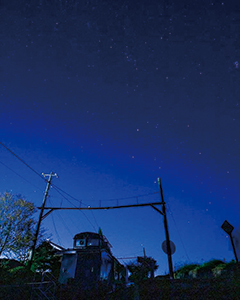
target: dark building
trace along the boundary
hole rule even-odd
[[[63,255],[61,265],[59,281],[62,284],[67,284],[71,282],[78,286],[80,289],[85,290],[94,288],[98,288],[99,285],[103,285],[112,290],[119,282],[125,283],[126,272],[124,266],[120,264],[116,258],[111,254],[111,246],[105,237],[101,234],[89,232],[84,232],[75,235],[72,249],[69,249],[63,252]]]

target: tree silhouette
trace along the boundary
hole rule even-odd
[[[5,192],[3,195],[0,195],[0,255],[4,255],[7,257],[13,257],[22,260],[26,260],[30,246],[31,246],[32,240],[34,233],[34,229],[35,221],[33,217],[35,210],[34,204],[30,202],[25,200],[20,194],[15,197],[10,193]]]
[[[37,271],[41,273],[41,274],[46,271],[50,271],[54,277],[58,278],[60,270],[60,266],[61,266],[59,255],[57,255],[57,250],[53,248],[49,241],[43,241],[36,249],[31,268],[31,270],[35,272]]]
[[[142,257],[138,257],[136,262],[132,262],[127,265],[127,267],[131,274],[129,277],[130,281],[132,281],[137,284],[144,280],[148,279],[149,278],[153,278],[154,276],[154,272],[157,270],[158,266],[156,263],[156,259],[155,261],[152,257],[148,257],[144,256]]]

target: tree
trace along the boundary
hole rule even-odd
[[[154,276],[154,271],[157,270],[158,266],[156,263],[156,259],[155,261],[152,257],[142,256],[144,257],[138,257],[136,262],[132,262],[127,265],[127,267],[131,274],[129,277],[130,281],[134,282],[134,299],[138,300],[139,298],[140,300],[140,286],[143,281],[148,279],[149,277],[153,278]]]
[[[33,203],[25,200],[21,195],[14,196],[10,193],[6,192],[2,195],[0,195],[0,255],[4,255],[7,257],[13,257],[22,260],[26,260],[28,252],[32,243],[33,235],[34,235],[35,221],[33,215],[36,210]]]
[[[56,278],[58,278],[60,270],[61,263],[60,262],[60,257],[57,252],[57,250],[53,248],[53,247],[48,240],[41,242],[37,248],[36,249],[35,254],[33,259],[33,263],[31,267],[31,270],[35,272],[37,271],[41,273],[41,274],[47,270],[51,272]]]
[[[200,266],[197,264],[185,264],[185,265],[178,267],[178,268],[175,273],[175,278],[180,279],[185,278],[189,278],[190,276],[190,274],[189,273],[194,270],[198,267]]]
[[[131,263],[127,265],[127,267],[131,274],[129,278],[131,280],[135,283],[137,284],[146,279],[155,277],[154,276],[154,271],[157,270],[158,266],[156,263],[156,259],[155,261],[152,257],[148,257],[144,256],[145,257],[139,257],[137,258],[137,262],[131,262]]]

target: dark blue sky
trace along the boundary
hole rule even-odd
[[[177,250],[173,257],[175,267],[185,262],[200,262],[215,258],[230,260],[233,258],[228,239],[220,227],[225,218],[235,226],[239,227],[239,171],[240,167],[239,150],[240,146],[239,91],[240,59],[239,54],[240,6],[233,1],[183,1],[176,3],[169,1],[141,1],[118,4],[108,0],[94,1],[22,1],[3,1],[0,8],[1,32],[0,62],[1,118],[1,141],[39,173],[57,172],[59,179],[53,179],[53,183],[80,201],[73,199],[66,195],[67,200],[51,188],[47,204],[55,206],[79,206],[81,201],[87,205],[131,204],[137,202],[136,196],[158,192],[156,180],[159,175],[162,179],[165,198],[168,205],[168,217],[171,239],[176,245]],[[161,244],[165,240],[162,217],[150,207],[123,210],[86,212],[66,211],[54,212],[42,222],[54,242],[71,248],[73,235],[83,231],[95,231],[100,226],[112,245],[116,258],[141,255],[145,246],[147,255],[154,257],[160,266],[158,273],[167,272],[167,258],[161,249]],[[37,205],[41,205],[46,183],[2,147],[0,163],[0,192],[7,190],[16,194],[20,193]],[[159,201],[159,194],[137,198],[140,203]],[[128,197],[133,199],[113,200]]]

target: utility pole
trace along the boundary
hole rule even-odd
[[[51,174],[46,174],[42,173],[42,174],[44,177],[49,176],[49,177],[46,188],[42,205],[40,213],[39,218],[35,235],[33,239],[33,243],[32,250],[30,256],[29,264],[28,266],[29,270],[31,269],[33,258],[35,253],[36,245],[40,228],[41,223],[45,206],[46,201],[47,199],[48,193],[51,183],[52,177],[55,176],[57,177],[57,173],[53,174],[53,172],[49,173]]]
[[[164,225],[166,238],[167,252],[168,257],[169,273],[171,279],[175,278],[174,277],[172,261],[171,251],[170,242],[168,227],[167,219],[166,210],[164,199],[162,186],[161,182],[161,178],[159,177],[157,178],[160,190],[160,192],[162,203],[162,212],[164,220]]]

